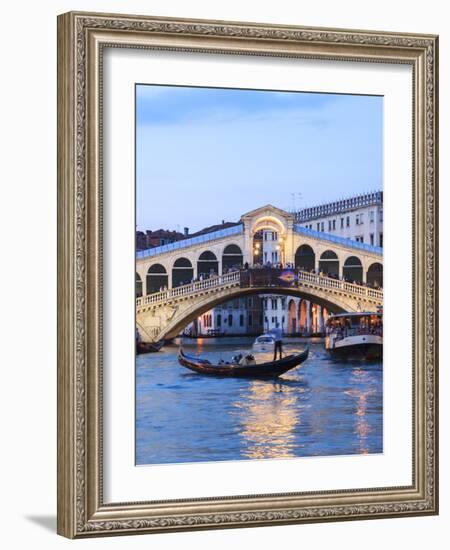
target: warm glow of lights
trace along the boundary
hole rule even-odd
[[[256,243],[255,245],[258,250],[260,247],[260,243]]]
[[[241,435],[246,444],[243,456],[252,459],[277,458],[291,458],[295,456],[295,448],[301,446],[295,443],[295,426],[300,422],[300,418],[296,413],[296,404],[301,394],[304,390],[296,388],[283,387],[281,394],[279,388],[275,385],[256,382],[251,382],[244,404],[240,400],[235,403],[236,411],[241,420],[242,426]],[[278,398],[274,401],[274,393],[278,393]]]

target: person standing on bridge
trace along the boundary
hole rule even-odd
[[[277,352],[279,349],[279,356],[281,360],[282,358],[282,330],[280,327],[279,323],[277,322],[275,327],[272,331],[275,340],[274,349],[274,361],[276,361],[277,357]]]

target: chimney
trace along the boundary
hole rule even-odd
[[[189,229],[188,227],[184,227],[184,235],[187,236],[189,235]]]

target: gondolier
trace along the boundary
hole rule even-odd
[[[277,358],[277,350],[279,350],[279,356],[281,360],[282,358],[282,330],[279,325],[279,323],[276,323],[276,326],[272,331],[275,340],[274,351],[274,362]]]

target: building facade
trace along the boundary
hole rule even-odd
[[[354,240],[374,246],[383,247],[383,191],[376,191],[308,208],[302,209],[295,213],[295,221],[305,228],[323,232]]]
[[[185,334],[196,336],[259,335],[264,331],[263,300],[257,295],[248,297],[245,297],[228,301],[206,312],[197,318],[196,322],[192,323],[186,327]]]

